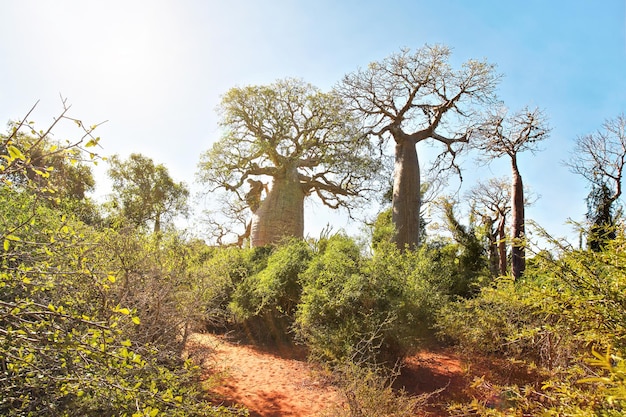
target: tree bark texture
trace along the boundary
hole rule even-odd
[[[250,233],[251,246],[256,247],[276,244],[286,237],[302,238],[304,231],[304,193],[295,169],[283,177],[275,177],[269,192],[253,215]]]
[[[524,248],[525,244],[524,240],[525,230],[524,207],[523,184],[522,179],[517,166],[517,161],[514,156],[512,159],[512,192],[511,196],[512,224],[511,232],[512,236],[511,253],[512,258],[511,263],[511,271],[515,280],[519,280],[525,269],[525,252]]]
[[[397,247],[402,251],[415,249],[419,245],[421,192],[420,191],[420,170],[415,141],[407,138],[397,140],[395,151],[394,180],[392,203],[392,219],[396,229],[394,239]]]

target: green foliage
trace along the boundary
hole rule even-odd
[[[351,239],[341,236],[334,236],[322,245],[323,251],[315,257],[302,277],[303,283],[303,294],[296,316],[296,330],[299,337],[305,341],[313,356],[331,361],[348,357],[361,338],[366,337],[366,319],[369,312],[360,308],[357,302],[366,279],[359,274],[362,260],[360,250]]]
[[[296,306],[299,301],[302,288],[299,275],[307,268],[313,252],[305,241],[294,239],[278,247],[268,256],[266,267],[255,274],[249,275],[241,281],[234,292],[230,306],[237,320],[241,321],[256,340],[267,339],[279,340],[284,339],[293,321]]]
[[[393,238],[395,234],[395,227],[392,221],[392,210],[390,208],[380,213],[376,218],[372,226],[372,247],[376,250],[379,246],[387,244],[393,241]]]
[[[549,257],[540,257],[536,262],[536,269],[529,277],[544,289],[549,292],[541,306],[542,311],[546,311],[558,318],[570,332],[585,344],[598,347],[613,346],[619,349],[626,349],[626,274],[626,238],[622,231],[612,241],[608,242],[605,250],[600,252],[588,251],[566,251],[561,258],[556,260]]]
[[[210,252],[201,253],[200,258],[193,260],[190,265],[191,285],[189,289],[189,298],[195,300],[197,317],[196,322],[205,328],[212,329],[224,329],[233,324],[234,318],[229,305],[237,286],[266,262],[259,258],[256,249],[242,249],[234,247],[215,248]]]
[[[478,288],[478,284],[481,279],[489,275],[487,268],[486,249],[478,235],[477,230],[471,222],[469,226],[462,225],[455,216],[454,209],[454,204],[450,201],[444,199],[442,203],[448,228],[452,234],[459,247],[457,257],[459,274],[452,290],[453,294],[465,297],[470,297]]]
[[[158,327],[148,321],[154,317],[145,313],[151,309],[143,305],[140,313],[136,308],[121,307],[119,289],[124,285],[116,276],[101,269],[100,260],[103,256],[94,253],[92,231],[51,209],[39,206],[33,215],[27,211],[20,214],[14,210],[31,203],[32,197],[26,194],[17,194],[4,190],[0,203],[4,212],[15,214],[11,219],[14,225],[24,224],[11,235],[6,235],[2,260],[0,312],[0,348],[2,352],[0,367],[6,376],[0,380],[0,414],[7,415],[86,415],[135,414],[139,411],[158,410],[169,415],[214,415],[210,406],[197,403],[200,393],[186,387],[197,376],[191,364],[178,362],[176,367],[163,367],[163,344],[149,343],[144,333],[154,334],[156,327],[163,332],[176,324],[173,315],[164,315],[164,319],[172,321],[168,327]],[[192,403],[183,404],[182,398],[195,398]],[[132,301],[124,291],[125,301]],[[145,324],[139,316],[146,318]]]
[[[393,362],[407,353],[416,342],[418,337],[427,335],[433,306],[442,298],[424,279],[413,273],[416,259],[410,254],[401,254],[391,245],[388,251],[382,251],[371,259],[364,258],[355,242],[344,236],[337,235],[320,244],[321,249],[302,276],[303,292],[296,316],[296,332],[309,348],[312,356],[333,363],[340,363],[348,359],[367,362]]]
[[[593,351],[593,356],[587,359],[585,364],[579,364],[555,373],[540,384],[529,384],[522,387],[492,384],[483,377],[476,378],[470,387],[474,393],[474,398],[471,402],[451,405],[448,410],[449,416],[491,416],[495,417],[526,416],[535,416],[558,417],[562,416],[585,417],[614,417],[623,416],[626,411],[626,367],[624,359],[619,354],[603,354]]]
[[[240,283],[233,297],[232,308],[241,318],[245,319],[255,315],[261,315],[267,312],[275,312],[280,315],[293,316],[295,309],[300,297],[301,287],[299,276],[307,267],[312,255],[311,248],[304,241],[295,239],[275,249],[269,256],[266,267],[256,274],[249,276]]]
[[[549,344],[550,335],[554,335],[549,329],[550,322],[539,312],[536,288],[531,292],[528,287],[520,289],[521,284],[516,284],[509,278],[502,278],[492,287],[483,288],[477,297],[449,304],[442,309],[437,321],[441,336],[452,339],[464,352],[483,353],[494,353],[517,357],[526,357],[540,353],[542,349],[541,340]]]
[[[143,305],[137,302],[139,293],[153,291],[136,285],[139,280],[122,279],[146,253],[159,253],[160,257],[146,257],[145,271],[159,270],[148,282],[181,281],[180,277],[172,277],[172,271],[179,269],[180,263],[167,266],[176,256],[154,247],[148,252],[149,243],[137,238],[120,240],[129,252],[126,263],[120,262],[104,243],[119,240],[122,236],[111,231],[99,232],[86,225],[64,210],[64,204],[48,204],[45,200],[57,202],[53,192],[54,184],[45,181],[47,168],[34,166],[30,148],[17,148],[11,141],[19,129],[30,124],[24,122],[17,125],[4,143],[0,173],[0,239],[2,246],[0,253],[0,414],[10,416],[77,416],[96,415],[157,416],[217,416],[232,415],[228,410],[208,404],[197,387],[198,371],[190,362],[163,360],[173,356],[164,352],[170,347],[144,336],[146,332],[152,335],[154,314],[163,314],[176,325],[177,310],[160,309],[157,300],[172,306],[170,299],[178,292],[168,290],[167,296]],[[40,180],[16,182],[12,179],[30,171],[36,172]],[[67,149],[78,150],[81,141]],[[42,141],[48,133],[41,133]],[[129,258],[133,250],[135,258]]]
[[[451,304],[443,309],[438,324],[443,334],[455,340],[465,352],[500,354],[530,364],[535,363],[549,369],[549,377],[538,387],[495,387],[499,397],[506,391],[512,402],[506,406],[513,407],[519,415],[574,416],[615,416],[624,414],[624,362],[619,352],[623,351],[625,342],[626,304],[626,269],[625,240],[622,233],[608,243],[604,251],[565,251],[558,260],[551,256],[538,256],[530,263],[523,280],[513,283],[511,279],[502,279],[492,287],[484,288],[476,298]],[[510,415],[503,409],[487,411],[483,403],[476,402],[458,407],[456,415]],[[600,355],[595,351],[602,350],[609,352],[610,347],[617,349],[615,354]],[[590,349],[594,357],[589,358]]]
[[[608,187],[607,184],[600,179],[596,179],[592,183],[590,192],[586,200],[587,204],[587,213],[586,215],[587,221],[591,224],[587,236],[587,244],[588,248],[594,251],[599,251],[605,248],[607,241],[615,239],[616,235],[615,229],[618,216],[616,212],[615,201],[615,192]]]
[[[593,350],[593,357],[587,360],[588,364],[592,366],[599,374],[599,375],[577,381],[580,383],[593,384],[596,392],[601,391],[600,395],[603,400],[603,411],[611,411],[615,416],[619,412],[626,412],[626,359],[616,353],[612,355],[609,349],[605,354],[601,354]]]
[[[199,318],[198,306],[199,302],[191,292],[190,287],[194,284],[189,272],[192,259],[191,250],[182,237],[174,232],[156,235],[142,233],[133,228],[126,228],[119,230],[107,230],[97,236],[96,243],[99,250],[92,256],[105,266],[112,276],[116,277],[107,296],[109,300],[137,312],[141,325],[129,330],[129,335],[139,350],[154,349],[160,362],[176,364],[179,360],[180,354],[190,330]]]
[[[41,132],[37,132],[25,122],[13,122],[9,124],[10,134],[6,135],[0,134],[0,151],[3,156],[2,176],[4,181],[8,180],[15,186],[31,188],[30,190],[45,193],[48,198],[58,204],[62,199],[81,200],[86,197],[86,193],[94,190],[95,182],[90,166],[83,163],[84,156],[80,147],[76,144],[63,144],[52,141],[49,136]],[[92,153],[90,159],[97,159]]]
[[[154,232],[159,232],[164,222],[178,215],[186,215],[188,211],[187,201],[189,192],[185,184],[174,182],[165,166],[161,164],[155,165],[151,159],[139,154],[131,154],[127,161],[121,161],[117,155],[113,156],[109,160],[110,167],[108,173],[113,182],[113,194],[111,204],[114,212],[131,221],[135,226],[142,227],[150,223]]]
[[[407,259],[411,259],[414,264],[411,274],[422,281],[438,294],[442,294],[449,298],[462,297],[469,297],[480,288],[485,280],[484,275],[471,268],[460,260],[460,256],[464,253],[464,249],[458,244],[444,240],[440,241],[432,241],[422,245]],[[481,267],[480,272],[488,273]]]

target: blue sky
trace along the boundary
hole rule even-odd
[[[345,74],[394,53],[402,47],[418,48],[426,44],[443,43],[453,49],[452,62],[456,65],[470,58],[487,59],[504,75],[497,94],[512,111],[527,105],[541,107],[548,117],[553,131],[539,153],[520,156],[520,168],[526,184],[541,197],[526,213],[554,235],[571,234],[566,219],[581,220],[585,210],[586,184],[561,164],[569,158],[576,137],[598,130],[604,121],[626,111],[626,9],[625,0],[585,1],[468,1],[270,0],[180,0],[92,1],[0,0],[0,122],[21,117],[36,101],[42,100],[33,118],[43,127],[60,109],[59,93],[72,104],[72,114],[89,124],[109,120],[97,130],[102,139],[102,155],[141,153],[167,166],[174,179],[193,185],[199,155],[219,137],[216,107],[222,94],[236,85],[267,84],[284,77],[299,77],[323,89],[329,89]],[[318,204],[307,204],[307,232],[315,237],[328,220],[337,228],[359,229],[340,215],[330,215]],[[476,167],[471,157],[463,163],[465,180],[461,186],[461,195],[478,178],[509,175],[508,160],[497,161],[489,167]],[[96,170],[100,194],[108,192],[103,167]]]

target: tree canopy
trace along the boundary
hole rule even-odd
[[[588,208],[587,219],[590,225],[587,242],[590,247],[595,250],[600,250],[606,241],[615,238],[615,233],[611,229],[614,225],[615,221],[616,203],[622,194],[623,171],[626,165],[626,118],[623,114],[615,118],[605,121],[603,128],[593,133],[578,137],[572,157],[567,164],[573,172],[580,175],[588,181],[591,189],[587,199]]]
[[[137,226],[146,226],[151,223],[154,232],[161,231],[162,223],[178,215],[187,215],[188,211],[187,201],[189,192],[185,184],[181,182],[177,183],[171,178],[167,169],[164,165],[160,164],[155,165],[151,158],[133,152],[125,162],[116,155],[110,158],[108,174],[113,181],[113,193],[110,198],[114,209]]]
[[[234,199],[245,203],[252,213],[250,236],[252,247],[275,243],[285,236],[302,237],[304,224],[303,203],[306,196],[315,196],[325,205],[334,209],[341,207],[351,209],[356,206],[355,197],[365,197],[369,191],[377,188],[377,175],[381,168],[381,162],[375,155],[375,149],[364,134],[360,124],[346,109],[345,103],[335,93],[325,93],[300,79],[285,79],[266,86],[237,87],[228,91],[222,99],[220,107],[221,123],[223,135],[200,159],[198,178],[208,186],[208,193],[220,189],[231,191]]]
[[[455,158],[464,143],[468,142],[472,128],[477,122],[477,106],[491,102],[498,77],[491,63],[468,59],[458,70],[454,70],[449,63],[451,52],[449,48],[439,45],[431,46],[427,45],[415,51],[404,49],[380,61],[370,63],[367,67],[346,75],[337,87],[337,91],[348,103],[349,109],[365,121],[367,132],[383,141],[391,138],[395,143],[395,157],[392,216],[396,231],[395,242],[400,249],[414,249],[419,244],[420,216],[420,186],[421,176],[416,144],[429,139],[444,146],[435,163],[433,169],[458,168]]]
[[[489,113],[484,124],[476,131],[480,138],[477,142],[477,148],[485,152],[487,158],[495,158],[507,155],[510,159],[512,172],[511,205],[512,220],[511,231],[512,246],[511,253],[511,272],[517,280],[525,270],[525,253],[524,249],[525,229],[525,211],[524,186],[518,163],[518,153],[525,151],[534,152],[537,148],[537,144],[549,136],[550,129],[547,123],[546,117],[538,108],[532,109],[526,108],[514,113],[509,113],[506,108],[502,107]]]

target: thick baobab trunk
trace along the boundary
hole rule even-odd
[[[251,246],[256,247],[275,244],[285,237],[293,237],[302,238],[304,230],[304,194],[295,169],[284,177],[274,178],[270,191],[253,215],[250,233]]]
[[[511,233],[512,237],[511,252],[512,259],[511,264],[511,271],[515,280],[519,279],[525,270],[525,253],[524,246],[525,230],[523,185],[522,178],[518,170],[516,158],[512,158],[512,200],[511,204],[512,216],[512,226]]]
[[[421,196],[420,191],[420,172],[415,140],[404,139],[396,142],[395,153],[394,178],[392,205],[392,220],[395,227],[395,233],[394,240],[398,248],[402,251],[415,249],[419,245]]]

